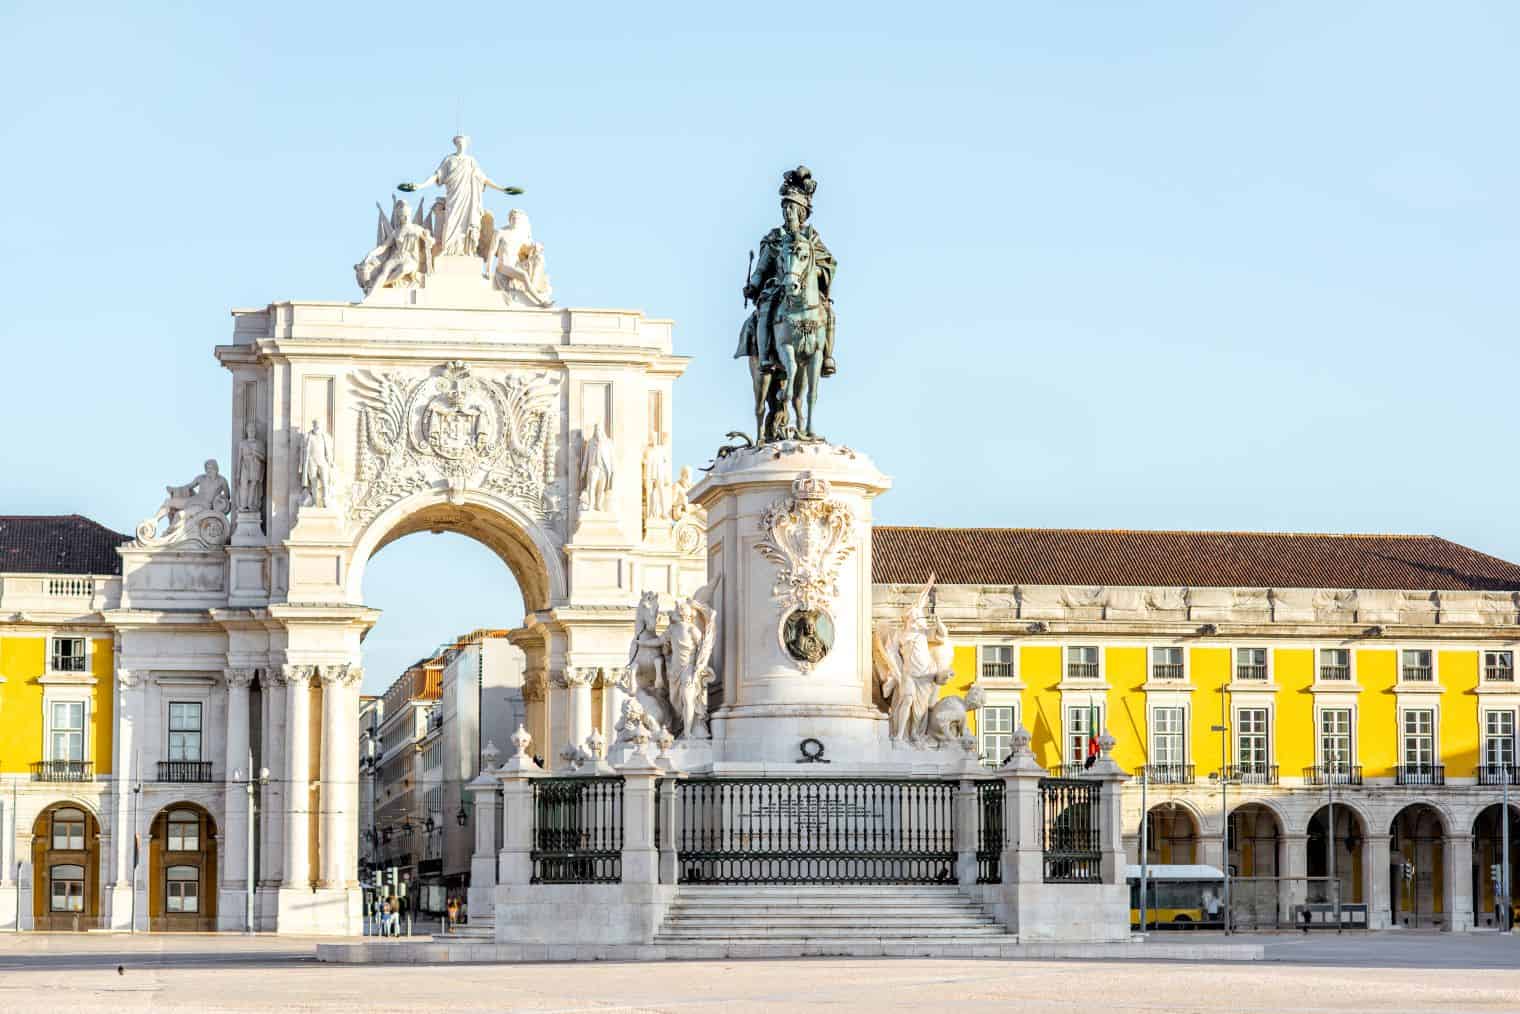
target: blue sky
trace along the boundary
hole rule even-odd
[[[637,307],[677,321],[677,348],[696,357],[676,393],[676,459],[699,464],[748,414],[745,371],[732,359],[746,253],[775,219],[781,170],[805,160],[820,181],[814,221],[838,258],[839,370],[819,399],[822,432],[870,453],[897,484],[878,504],[882,521],[921,524],[1433,532],[1517,560],[1514,382],[1520,204],[1514,122],[1520,7],[1503,3],[834,5],[770,22],[754,5],[281,5],[64,5],[18,2],[2,12],[0,177],[9,196],[0,274],[8,283],[0,447],[6,513],[82,512],[126,532],[209,454],[229,460],[228,382],[210,349],[230,336],[229,308],[286,299],[353,299],[352,267],[372,238],[374,206],[397,180],[426,176],[460,123],[494,179],[518,183],[563,305]],[[372,636],[367,684],[384,686],[396,668],[454,632],[521,618],[511,579],[487,552],[453,537],[417,537],[390,546],[371,567],[365,595],[387,613]]]

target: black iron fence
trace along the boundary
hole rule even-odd
[[[623,777],[547,778],[533,780],[532,883],[615,883],[621,881],[621,855],[623,844]]]
[[[87,782],[93,780],[93,762],[78,760],[45,760],[31,763],[31,780],[46,782]]]
[[[212,761],[157,761],[157,781],[162,782],[191,783],[212,781]]]
[[[1100,797],[1101,783],[1089,780],[1064,778],[1044,778],[1040,780],[1038,823],[1041,828],[1044,861],[1044,882],[1049,883],[1101,883],[1101,832]]]
[[[1001,854],[1004,848],[1005,786],[1001,780],[976,781],[978,823],[977,832],[977,882],[981,884],[996,884],[1002,882],[1001,869]]]
[[[753,778],[749,779],[690,779],[677,782],[677,861],[681,883],[955,883],[954,804],[958,782],[947,780],[820,778]]]

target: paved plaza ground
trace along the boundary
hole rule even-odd
[[[1401,1012],[1520,1011],[1520,937],[1389,934],[1236,937],[1266,943],[1265,962],[1224,964],[894,959],[420,966],[321,966],[312,959],[312,941],[269,937],[24,935],[0,940],[0,1011],[238,1011],[271,1010],[626,1012],[789,1011],[812,1007],[833,1011],[1096,1011]]]

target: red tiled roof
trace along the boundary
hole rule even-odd
[[[1520,590],[1520,566],[1434,536],[990,528],[939,528],[878,526],[873,529],[872,580],[879,584],[915,584],[925,582],[932,571],[945,584],[1329,588],[1421,590]]]
[[[0,573],[19,573],[83,575],[120,575],[123,563],[115,548],[130,540],[130,536],[115,532],[85,517],[76,514],[60,516],[0,516]]]

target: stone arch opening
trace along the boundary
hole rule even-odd
[[[1198,862],[1199,823],[1190,810],[1175,802],[1163,802],[1151,808],[1147,814],[1147,862],[1156,865],[1188,865]]]
[[[1494,803],[1480,810],[1472,824],[1472,891],[1475,926],[1502,928],[1505,924],[1501,910],[1501,884],[1494,874],[1496,865],[1502,862],[1503,828],[1501,812],[1503,803]],[[1509,810],[1510,871],[1509,877],[1512,893],[1520,882],[1520,804],[1511,803]],[[1520,912],[1520,905],[1512,898],[1512,925],[1519,920],[1513,917]],[[1462,871],[1453,871],[1454,877]]]
[[[1391,822],[1389,829],[1389,891],[1391,924],[1407,928],[1438,927],[1448,924],[1449,914],[1445,911],[1446,875],[1444,859],[1446,831],[1443,816],[1435,806],[1425,803],[1413,803],[1401,809]]]
[[[1306,871],[1309,878],[1307,900],[1312,903],[1332,903],[1335,899],[1333,884],[1338,884],[1340,903],[1366,904],[1367,894],[1364,880],[1367,825],[1361,814],[1351,807],[1337,800],[1333,805],[1333,835],[1331,824],[1331,804],[1321,806],[1310,819],[1306,841]]]
[[[155,931],[209,932],[216,930],[218,835],[215,820],[203,806],[188,802],[175,802],[164,807],[154,816],[150,829],[148,864],[148,893],[150,930]]]
[[[1280,875],[1282,868],[1281,844],[1283,828],[1275,813],[1261,802],[1241,804],[1230,813],[1228,825],[1228,859],[1232,876],[1247,878],[1274,878]]]
[[[39,815],[33,825],[32,854],[33,884],[33,917],[36,930],[83,931],[100,927],[100,830],[98,818],[89,808],[76,801],[66,800],[52,804]]]

